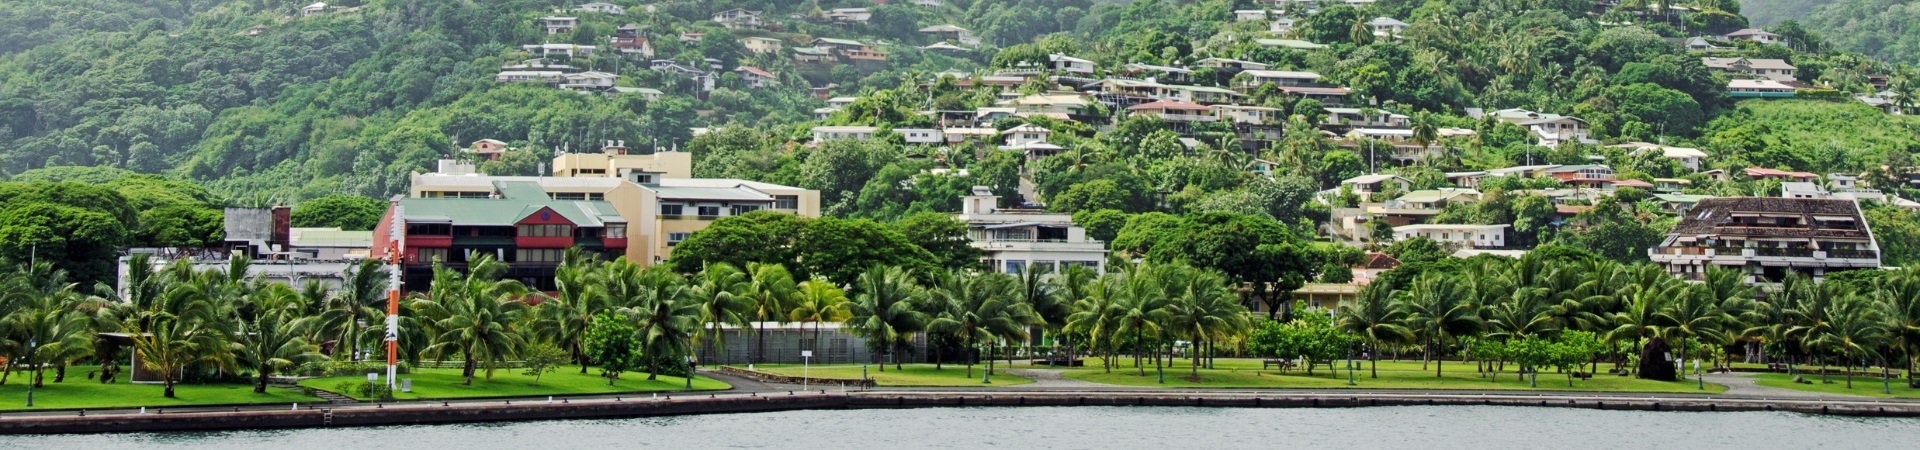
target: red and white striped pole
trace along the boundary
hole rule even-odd
[[[401,296],[403,261],[403,248],[405,232],[402,207],[395,205],[393,219],[390,225],[390,240],[387,258],[390,268],[385,337],[387,369],[386,374],[389,393],[395,388],[395,378],[397,374],[397,355],[398,315]]]

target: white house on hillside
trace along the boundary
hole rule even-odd
[[[1489,225],[1467,224],[1422,224],[1393,227],[1395,239],[1403,241],[1417,237],[1425,237],[1444,244],[1451,244],[1466,248],[1496,248],[1506,246],[1504,242],[1506,231],[1511,225],[1505,224]]]
[[[982,262],[993,272],[1020,274],[1031,270],[1049,273],[1071,266],[1084,266],[1103,273],[1107,250],[1103,242],[1089,239],[1084,228],[1076,225],[1069,214],[1047,213],[1039,210],[1005,209],[998,207],[998,197],[986,186],[974,186],[970,195],[963,197],[963,211],[956,219],[966,223],[972,246],[986,252]]]
[[[570,10],[576,12],[588,12],[618,15],[624,15],[625,11],[624,7],[619,5],[602,2],[593,2],[580,5]]]

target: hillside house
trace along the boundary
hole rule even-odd
[[[307,17],[325,13],[327,9],[327,4],[323,2],[316,2],[303,7],[299,10],[302,17]]]
[[[730,29],[759,29],[766,25],[762,20],[762,13],[758,11],[749,11],[744,9],[737,8],[715,13],[710,20]]]
[[[574,17],[552,16],[547,16],[536,19],[544,28],[547,34],[552,34],[567,33],[573,31],[579,24],[578,18]]]
[[[654,50],[646,36],[642,34],[637,24],[629,23],[617,28],[614,35],[610,39],[610,46],[623,55],[635,55],[645,58],[653,58]]]
[[[1256,10],[1238,10],[1234,11],[1236,17],[1236,21],[1263,21],[1267,20],[1271,17],[1278,17],[1280,14],[1264,9]]]
[[[1018,275],[1034,271],[1041,273],[1055,273],[1071,266],[1087,267],[1097,273],[1102,272],[1106,257],[1105,243],[1090,239],[1084,229],[1073,222],[1071,215],[1037,210],[1002,208],[998,207],[999,199],[987,186],[974,186],[970,195],[963,197],[963,208],[956,220],[966,223],[972,246],[985,252],[981,263],[991,271]]]
[[[610,89],[616,84],[617,75],[609,73],[594,71],[587,71],[578,73],[564,75],[560,87],[564,89],[585,91]]]
[[[625,15],[625,8],[619,5],[602,2],[593,2],[580,5],[570,10],[574,12],[586,12],[617,15]]]
[[[1236,124],[1255,125],[1269,125],[1281,123],[1283,119],[1280,116],[1283,111],[1278,108],[1225,104],[1211,106],[1219,120]]]
[[[1392,18],[1384,17],[1377,17],[1367,22],[1367,26],[1371,29],[1374,36],[1383,38],[1390,37],[1399,37],[1409,26],[1409,24]]]
[[[1570,186],[1595,188],[1613,184],[1615,171],[1608,166],[1600,165],[1567,165],[1545,170],[1545,175]],[[1653,187],[1649,183],[1646,187]]]
[[[1505,247],[1505,237],[1509,224],[1486,225],[1470,224],[1420,224],[1394,227],[1394,238],[1402,241],[1419,237],[1424,237],[1441,243],[1463,248],[1494,248]]]
[[[1278,36],[1283,36],[1291,32],[1296,27],[1296,20],[1285,17],[1278,17],[1269,22],[1269,33]]]
[[[812,129],[813,141],[817,143],[838,140],[871,140],[879,128],[868,126],[817,126]]]
[[[1584,120],[1576,117],[1534,112],[1523,109],[1505,109],[1491,113],[1498,120],[1518,125],[1531,131],[1539,141],[1539,146],[1556,147],[1563,142],[1591,142],[1588,125]]]
[[[943,24],[926,27],[918,30],[919,33],[933,35],[942,40],[950,42],[955,42],[966,45],[975,46],[980,45],[980,40],[969,32],[969,30],[953,25],[947,25]]]
[[[778,83],[777,77],[773,74],[757,67],[749,66],[742,66],[733,70],[738,75],[745,86],[752,89],[757,89],[774,85]]]
[[[1684,167],[1691,171],[1699,171],[1707,154],[1699,149],[1667,146],[1643,142],[1631,142],[1611,146],[1617,148],[1630,149],[1629,156],[1642,156],[1656,153],[1665,158],[1674,160]]]
[[[1756,28],[1746,28],[1724,35],[1723,38],[1727,40],[1748,40],[1765,44],[1774,44],[1787,45],[1786,41],[1781,35]]]
[[[1048,69],[1055,72],[1070,74],[1087,75],[1093,75],[1095,68],[1095,63],[1089,60],[1077,58],[1063,54],[1049,54]]]
[[[538,58],[550,58],[561,56],[569,58],[578,57],[591,57],[596,47],[582,45],[549,43],[547,44],[530,44],[522,46],[524,50]]]
[[[1647,250],[1650,258],[1669,273],[1690,280],[1702,280],[1708,266],[1737,269],[1746,274],[1745,282],[1752,284],[1780,282],[1790,272],[1805,273],[1818,281],[1834,271],[1876,268],[1881,265],[1875,238],[1856,201],[1848,199],[1732,197],[1703,199],[1682,216],[1660,245]]]
[[[1818,179],[1817,175],[1809,172],[1787,171],[1761,167],[1749,167],[1744,170],[1746,176],[1756,180],[1771,179],[1786,182],[1796,181],[1801,182],[1812,182]]]
[[[1371,115],[1367,114],[1369,110],[1362,108],[1338,107],[1323,108],[1327,114],[1322,125],[1360,127],[1405,128],[1410,125],[1410,117],[1384,110],[1377,109],[1371,110]]]
[[[872,15],[871,10],[867,8],[838,8],[822,12],[823,16],[829,20],[838,23],[867,23]]]
[[[1797,68],[1780,59],[1746,58],[1727,58],[1703,57],[1702,62],[1707,68],[1728,73],[1745,75],[1760,79],[1779,81],[1795,81]]]
[[[777,53],[783,49],[783,42],[779,39],[763,37],[747,37],[739,39],[745,49],[754,54],[768,54]]]
[[[1197,61],[1198,66],[1218,69],[1231,72],[1239,72],[1253,70],[1265,70],[1269,67],[1267,64],[1250,61],[1226,58],[1211,57]]]
[[[1310,51],[1326,49],[1326,45],[1303,40],[1291,39],[1270,39],[1263,38],[1259,39],[1255,39],[1255,43],[1264,47],[1282,48],[1306,51]]]
[[[1242,86],[1245,90],[1250,90],[1264,84],[1272,84],[1283,87],[1312,86],[1317,86],[1321,75],[1313,72],[1297,71],[1287,71],[1256,69],[1241,72],[1248,76],[1246,83]]]
[[[1219,119],[1211,113],[1211,108],[1204,104],[1194,103],[1175,100],[1160,100],[1129,107],[1128,110],[1133,114],[1142,114],[1156,116],[1167,122],[1213,122]]]
[[[565,72],[555,71],[532,71],[510,70],[497,73],[495,82],[508,83],[535,83],[558,84],[564,81]]]
[[[1375,194],[1387,191],[1389,186],[1393,186],[1392,190],[1396,192],[1406,192],[1411,186],[1411,181],[1399,176],[1388,174],[1372,174],[1359,176],[1340,181],[1341,185],[1346,187],[1364,202],[1374,201]]]
[[[1727,86],[1728,96],[1736,98],[1790,98],[1796,95],[1796,88],[1781,82],[1772,80],[1749,80],[1738,79],[1730,80]]]

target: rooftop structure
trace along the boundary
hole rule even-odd
[[[1803,272],[1818,280],[1833,271],[1880,267],[1879,251],[1873,235],[1856,202],[1849,199],[1731,197],[1702,199],[1686,212],[1660,245],[1648,250],[1649,257],[1675,275],[1694,280],[1702,280],[1708,265],[1741,270],[1747,283],[1777,282],[1789,272]]]
[[[955,218],[967,224],[969,237],[974,247],[987,251],[982,261],[991,271],[1018,274],[1028,271],[1055,272],[1070,266],[1084,266],[1103,273],[1106,256],[1105,243],[1087,238],[1085,229],[1075,224],[1070,215],[1031,210],[998,208],[998,197],[986,186],[974,186],[970,195],[962,197],[963,212]]]

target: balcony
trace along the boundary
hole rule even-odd
[[[1797,257],[1810,258],[1815,256],[1814,250],[1809,248],[1780,248],[1763,247],[1753,249],[1755,255],[1759,256],[1776,257]]]
[[[1871,250],[1827,250],[1824,252],[1828,258],[1853,259],[1877,259],[1879,255],[1877,251]]]

